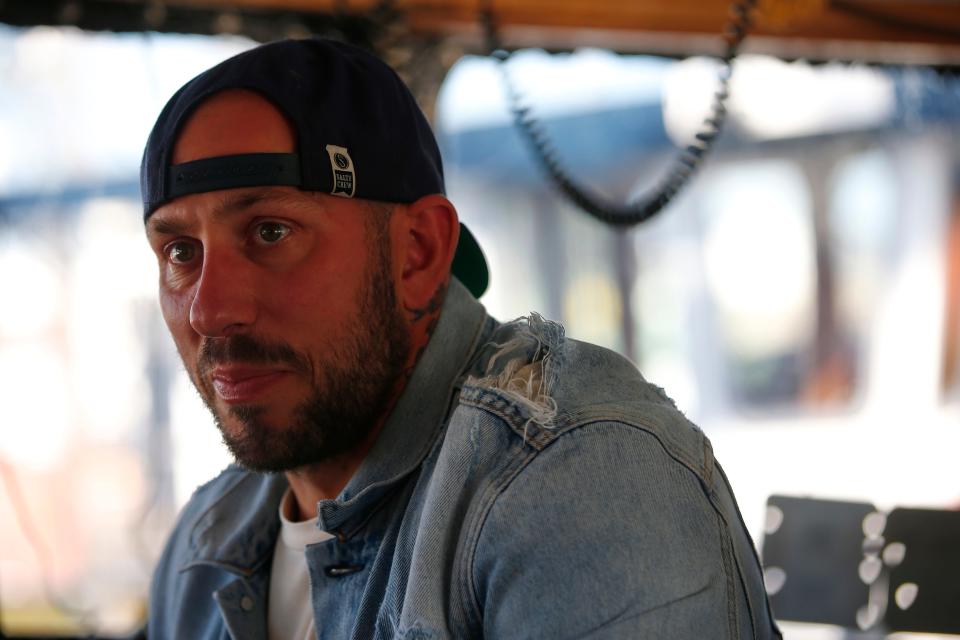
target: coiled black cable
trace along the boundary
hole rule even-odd
[[[562,163],[542,124],[532,114],[531,109],[523,104],[505,65],[511,55],[501,45],[491,0],[486,0],[482,12],[482,19],[486,33],[488,52],[497,61],[517,128],[530,147],[539,163],[562,193],[585,212],[604,223],[621,227],[630,227],[648,220],[665,208],[685,185],[713,147],[725,120],[726,108],[733,62],[751,24],[751,15],[757,0],[737,0],[732,4],[730,20],[723,33],[726,46],[720,59],[723,65],[719,73],[719,86],[713,97],[710,114],[705,119],[693,142],[680,151],[667,175],[656,189],[631,203],[624,204],[612,203],[577,185]]]

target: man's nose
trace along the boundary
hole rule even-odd
[[[227,252],[205,252],[201,272],[190,308],[190,324],[197,333],[206,337],[223,337],[242,332],[252,325],[256,318],[255,294],[250,279],[249,267],[241,256],[234,256]]]

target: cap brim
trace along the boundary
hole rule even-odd
[[[459,240],[452,264],[452,272],[478,300],[486,290],[489,282],[489,274],[487,264],[481,248],[472,234],[465,225],[461,222]]]

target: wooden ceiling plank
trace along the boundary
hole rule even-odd
[[[666,10],[661,6],[653,7],[640,3],[625,10],[621,6],[578,1],[551,2],[547,0],[526,0],[522,2],[502,3],[494,8],[494,21],[501,26],[550,27],[577,27],[595,29],[622,29],[652,31],[719,32],[727,20],[725,11],[709,12],[702,9],[697,10],[693,3],[681,2],[675,10]],[[437,0],[412,0],[403,3],[411,21],[423,25],[434,24],[479,22],[479,12],[475,3],[459,2],[445,2]]]
[[[569,49],[587,44],[627,51],[661,51],[673,55],[722,52],[723,48],[722,31],[728,23],[731,0],[501,0],[394,0],[393,6],[405,19],[405,25],[417,34],[463,38],[483,45],[483,29],[478,16],[482,7],[492,5],[498,29],[506,46],[542,46],[558,49]],[[911,47],[903,56],[912,60],[926,56],[936,64],[956,64],[960,38],[960,0],[758,0],[754,24],[744,46],[749,50],[761,41],[760,50],[810,52],[812,57],[824,57],[828,51],[853,50],[859,55],[888,59],[890,47]],[[355,19],[376,12],[383,0],[165,0],[166,6],[200,8],[216,11],[233,12],[262,11],[268,15],[286,12],[329,17],[345,14]],[[136,6],[157,0],[118,0]]]
[[[679,0],[676,10],[653,8],[641,3],[629,11],[619,12],[616,7],[605,7],[575,0],[551,3],[547,0],[523,0],[501,8],[495,15],[496,24],[502,28],[511,27],[578,28],[621,31],[690,33],[719,35],[729,20],[725,12],[694,11],[689,3]],[[808,16],[795,22],[772,25],[759,21],[750,34],[772,37],[808,38],[815,40],[843,40],[873,42],[925,42],[941,44],[957,44],[958,40],[948,34],[924,33],[915,28],[899,27],[837,10],[827,10],[812,18]],[[439,0],[409,0],[405,3],[411,23],[422,29],[436,31],[478,22],[476,7],[466,2],[443,2]],[[928,2],[911,18],[915,22],[929,22],[942,30],[956,28],[960,31],[960,16],[949,7]],[[542,7],[553,4],[554,10],[545,12]]]
[[[765,20],[765,10],[782,5],[783,0],[761,0],[753,35],[832,40],[951,43],[949,35],[920,32],[916,25],[928,24],[940,31],[960,30],[960,2],[948,0],[794,0],[793,20]],[[673,0],[668,3],[655,0],[491,0],[496,23],[502,27],[547,28],[579,28],[600,30],[700,34],[719,34],[729,20],[729,0]],[[480,9],[487,0],[396,0],[396,6],[420,31],[441,32],[477,22]],[[374,11],[380,0],[167,0],[172,5],[230,9],[267,9],[329,14],[339,12],[362,14]],[[844,3],[882,13],[891,19],[886,23],[870,19],[836,7]],[[899,18],[908,23],[898,27],[894,22]]]
[[[165,4],[173,6],[213,9],[235,10],[239,9],[254,10],[287,11],[322,14],[344,13],[355,14],[368,12],[377,8],[380,4],[379,0],[166,0]],[[136,4],[146,4],[145,0],[136,0]]]

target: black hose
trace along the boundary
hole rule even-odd
[[[751,14],[757,0],[736,0],[731,7],[731,18],[723,34],[726,45],[721,61],[723,66],[719,72],[719,86],[714,95],[710,115],[704,119],[701,129],[695,136],[695,141],[681,150],[668,174],[656,189],[631,203],[623,204],[609,202],[579,186],[564,166],[541,124],[523,103],[505,68],[510,55],[501,45],[491,5],[492,0],[487,0],[482,17],[485,28],[489,53],[498,63],[516,126],[539,162],[557,187],[571,201],[591,216],[607,224],[622,227],[634,226],[651,218],[665,208],[685,185],[713,147],[725,120],[732,64],[751,24]]]

